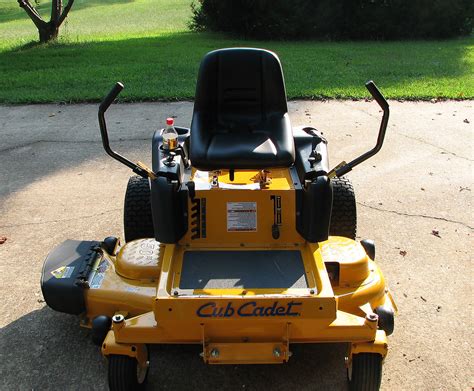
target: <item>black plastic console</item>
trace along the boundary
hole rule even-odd
[[[161,130],[157,130],[153,136],[152,149],[152,168],[157,177],[156,179],[150,181],[151,185],[151,202],[155,239],[160,242],[169,244],[176,243],[184,236],[188,228],[187,206],[188,190],[186,184],[191,174],[191,168],[188,162],[189,129],[180,127],[175,127],[178,133],[179,148],[171,155],[166,151],[161,148],[162,143]]]

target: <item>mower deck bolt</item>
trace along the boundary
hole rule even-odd
[[[280,348],[275,348],[273,352],[273,355],[277,358],[279,358],[281,356],[281,352]]]
[[[215,358],[219,357],[219,350],[215,348],[211,350],[211,357]]]
[[[124,316],[120,314],[117,314],[112,317],[112,321],[117,324],[118,323],[119,323],[123,322],[125,318],[124,317]]]
[[[367,314],[366,316],[366,320],[370,321],[371,322],[376,322],[378,319],[378,315],[374,313],[370,313],[372,314]]]

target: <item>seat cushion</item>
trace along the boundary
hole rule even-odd
[[[274,114],[264,122],[257,124],[253,127],[244,126],[240,128],[236,126],[231,130],[224,126],[218,126],[211,132],[202,133],[199,137],[192,138],[192,166],[202,170],[207,170],[227,168],[234,169],[248,169],[278,167],[289,167],[294,161],[294,141],[292,136],[290,120],[288,114],[280,115]],[[200,126],[197,121],[193,121],[193,126]],[[201,127],[207,127],[204,123]],[[266,130],[271,128],[271,132]]]

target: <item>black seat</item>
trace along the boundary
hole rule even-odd
[[[272,167],[288,167],[294,163],[295,151],[291,125],[287,111],[286,93],[280,61],[275,54],[267,50],[247,48],[233,48],[213,51],[207,54],[201,63],[197,82],[197,86],[191,130],[190,149],[190,158],[193,166],[202,170],[229,169],[260,169]]]

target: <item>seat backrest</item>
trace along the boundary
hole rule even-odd
[[[204,57],[199,71],[193,117],[191,125],[190,150],[190,158],[193,166],[201,170],[228,169],[261,169],[271,167],[289,167],[294,161],[294,143],[291,126],[287,110],[286,93],[280,61],[275,54],[267,50],[248,48],[233,48],[217,50],[209,53]]]
[[[287,107],[285,86],[280,61],[275,54],[267,50],[250,48],[232,48],[213,51],[207,54],[202,61],[198,76],[194,110],[199,112],[211,123],[223,125],[237,131],[258,122],[265,121],[266,117],[272,113],[287,113]],[[220,127],[211,126],[207,129],[212,131]]]

